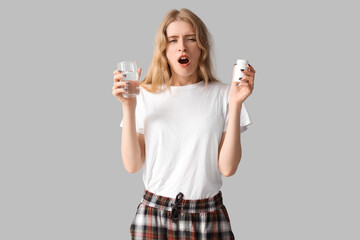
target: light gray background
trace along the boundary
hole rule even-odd
[[[234,233],[237,239],[255,240],[262,239],[360,239],[359,182],[359,98],[358,94],[359,38],[358,31],[359,15],[354,1],[265,1],[183,1],[8,1],[1,6],[1,109],[0,240],[36,239],[40,240],[129,239],[129,227],[143,191],[142,171],[131,175],[124,170],[120,154],[122,104],[112,96],[113,73],[119,60],[136,59],[143,69],[143,77],[147,72],[152,57],[155,32],[161,20],[169,9],[186,7],[192,10],[205,22],[214,38],[217,76],[224,82],[230,82],[233,64],[237,58],[247,58],[257,71],[254,93],[245,101],[253,123],[242,136],[243,156],[236,175],[225,179],[223,187],[224,202],[229,211]]]

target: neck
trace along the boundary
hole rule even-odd
[[[187,85],[194,84],[200,81],[200,79],[198,77],[196,72],[190,76],[185,77],[177,75],[176,73],[172,75],[172,76],[170,80],[171,82],[171,86],[183,86]]]

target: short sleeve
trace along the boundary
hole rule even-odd
[[[136,132],[141,133],[139,134],[144,134],[144,119],[143,115],[142,106],[141,97],[139,96],[137,96],[137,103],[135,111],[136,127]],[[123,127],[123,120],[122,118],[120,125],[120,127]]]
[[[242,106],[240,116],[240,132],[242,133],[247,130],[247,126],[253,123],[248,112],[246,108],[245,103],[242,103]],[[224,132],[227,130],[229,118],[229,103],[228,105],[229,99],[229,95],[226,96],[227,101],[226,108],[226,114],[224,126],[223,131]]]

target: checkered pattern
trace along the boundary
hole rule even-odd
[[[131,239],[135,240],[154,239],[168,239],[191,240],[196,239],[207,240],[218,239],[220,240],[235,239],[231,229],[230,219],[227,210],[223,204],[221,191],[213,197],[205,199],[195,200],[186,200],[186,195],[177,206],[179,207],[179,219],[172,218],[172,211],[175,205],[175,199],[157,195],[145,190],[142,200],[137,209],[136,214],[130,227]]]

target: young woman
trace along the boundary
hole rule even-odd
[[[140,84],[140,94],[135,98],[123,98],[122,93],[127,91],[127,83],[121,81],[124,77],[120,71],[114,71],[114,81],[113,94],[123,105],[123,120],[119,126],[123,127],[121,148],[124,167],[128,172],[133,173],[143,167],[144,193],[130,227],[131,239],[234,239],[229,217],[222,200],[222,175],[229,177],[235,173],[241,158],[241,151],[240,133],[246,130],[251,121],[244,104],[245,99],[253,92],[255,69],[249,65],[243,71],[245,75],[240,83],[234,82],[230,84],[222,83],[213,76],[211,68],[209,34],[205,25],[194,13],[187,9],[171,10],[163,20],[157,32],[154,55],[148,74]]]

